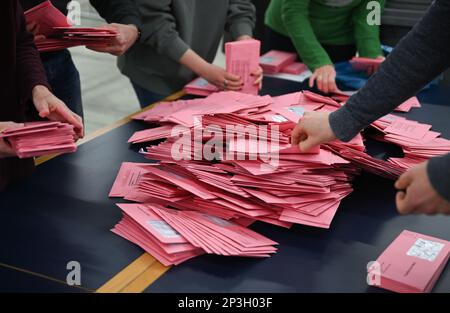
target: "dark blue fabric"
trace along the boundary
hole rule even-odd
[[[43,62],[47,76],[48,81],[55,95],[60,99],[74,112],[82,117],[83,117],[83,112],[80,77],[79,73],[72,59],[70,52],[68,50],[64,50],[47,55],[43,58]]]
[[[131,81],[131,83],[134,89],[140,103],[141,108],[143,108],[147,107],[147,106],[162,100],[168,96],[169,95],[163,95],[150,91]]]

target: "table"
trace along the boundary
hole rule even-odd
[[[279,252],[271,258],[261,260],[212,256],[202,256],[170,269],[163,266],[136,246],[109,231],[121,219],[121,212],[114,204],[124,200],[107,197],[120,165],[123,161],[142,162],[144,158],[137,153],[137,148],[127,144],[127,140],[134,132],[146,128],[144,124],[124,119],[91,140],[81,145],[77,153],[57,157],[38,166],[33,176],[22,184],[11,187],[0,195],[1,218],[0,223],[0,272],[1,290],[38,292],[55,291],[70,292],[90,291],[204,292],[375,292],[380,290],[366,286],[366,263],[376,258],[404,228],[450,240],[450,217],[400,216],[395,209],[393,181],[363,173],[354,183],[355,191],[343,201],[329,231],[298,225],[289,230],[258,222],[251,228],[280,243]],[[448,122],[450,90],[437,87],[423,92],[419,95],[424,107],[406,114],[408,118],[430,123],[446,137],[450,139],[450,127]],[[304,89],[305,84],[266,78],[263,94],[279,95]],[[71,260],[81,263],[81,288],[68,287],[65,283],[68,272],[66,266]],[[450,291],[450,274],[447,266],[435,288],[435,292]]]

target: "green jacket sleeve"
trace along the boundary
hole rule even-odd
[[[308,17],[309,0],[284,0],[282,4],[282,19],[285,27],[298,53],[306,65],[313,71],[318,68],[325,65],[332,64],[332,62],[328,55],[316,37],[313,30]]]
[[[381,11],[384,9],[385,0],[378,0],[374,1],[370,0],[363,0],[360,5],[356,7],[353,14],[354,32],[355,40],[359,56],[364,57],[375,58],[379,56],[383,55],[381,47],[379,25],[370,25],[368,22],[368,16],[371,12],[373,8],[371,7],[367,8],[368,2],[377,2],[380,6]]]

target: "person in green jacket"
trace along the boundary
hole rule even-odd
[[[318,89],[326,93],[333,92],[338,90],[335,82],[336,74],[333,64],[351,59],[358,51],[359,57],[376,58],[384,58],[379,37],[379,25],[369,25],[367,18],[373,9],[372,2],[377,2],[381,10],[384,6],[385,0],[372,1],[368,0],[272,0],[266,12],[265,19],[265,30],[264,47],[266,51],[274,49],[288,51],[297,52],[300,58],[309,68],[313,73],[309,82],[310,88],[316,83]]]

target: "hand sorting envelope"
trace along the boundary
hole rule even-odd
[[[379,287],[396,292],[405,293],[428,293],[432,290],[447,262],[450,256],[450,242],[448,241],[404,230],[389,246],[368,269],[368,281],[370,285]]]
[[[52,122],[46,121],[44,122],[36,122],[26,123],[24,127],[17,128],[6,130],[0,133],[0,138],[3,138],[8,141],[19,158],[24,158],[37,157],[50,154],[71,153],[76,151],[77,147],[75,143],[75,139],[76,135],[73,126],[62,122]]]
[[[36,23],[39,27],[39,34],[46,37],[34,41],[39,52],[49,52],[61,50],[72,47],[85,45],[94,46],[103,46],[107,45],[118,35],[116,32],[103,28],[81,27],[73,27],[67,17],[54,7],[50,1],[46,1],[35,7],[25,12],[26,23]]]

